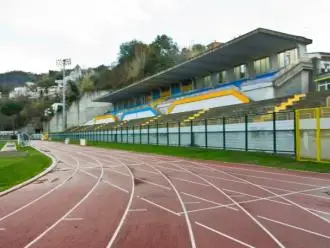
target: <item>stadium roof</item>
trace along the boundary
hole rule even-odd
[[[254,60],[287,50],[296,48],[298,44],[302,44],[307,45],[312,43],[312,40],[304,37],[292,35],[266,29],[260,28],[225,43],[218,47],[177,65],[158,73],[134,83],[126,87],[110,93],[95,100],[99,102],[113,102],[123,100],[129,98],[134,94],[145,93],[149,92],[153,89],[161,87],[190,78],[205,76],[211,73],[228,69],[250,60]]]

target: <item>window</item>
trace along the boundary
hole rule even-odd
[[[269,72],[270,66],[269,57],[265,57],[267,58],[264,58],[254,61],[254,67],[257,75],[258,74],[262,74],[267,72],[268,70]]]

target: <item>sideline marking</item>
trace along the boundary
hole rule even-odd
[[[249,194],[236,191],[227,189],[222,189],[225,191],[236,193],[247,196],[255,198],[260,198],[258,199],[262,198],[262,197],[251,195]],[[291,204],[282,202],[270,199],[265,199],[265,201],[269,201],[274,202],[280,204],[291,206],[293,205]]]
[[[235,211],[238,211],[238,209],[233,207],[231,207],[227,205],[212,201],[198,196],[183,192],[180,192],[183,194],[197,199],[202,200],[206,202],[211,203],[217,205],[217,207],[225,207]],[[190,212],[189,210],[188,212]]]
[[[65,218],[62,220],[67,221],[80,221],[84,219],[82,218]]]
[[[172,179],[176,180],[190,183],[200,185],[207,187],[211,187],[210,186],[202,183],[195,182],[188,180],[175,177],[172,177]]]
[[[212,228],[202,224],[198,222],[196,222],[194,223],[208,230],[218,234],[227,238],[235,242],[247,247],[251,248],[255,248],[255,247],[248,244],[242,241],[236,239],[230,236],[220,232]]]
[[[314,235],[328,239],[330,239],[330,237],[322,234],[311,231],[303,228],[292,225],[282,222],[267,218],[262,216],[258,216],[258,218],[259,218],[272,222],[285,226],[295,229],[309,233]]]
[[[145,212],[148,210],[146,209],[130,209],[129,212]]]
[[[181,214],[175,212],[167,208],[160,205],[149,200],[142,197],[138,198],[148,203],[158,207],[177,216],[181,216]]]

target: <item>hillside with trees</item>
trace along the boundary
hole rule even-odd
[[[107,90],[111,91],[116,90],[182,62],[198,55],[206,51],[207,47],[200,44],[195,44],[189,48],[184,48],[180,49],[177,43],[171,37],[164,35],[159,35],[149,44],[143,43],[142,41],[134,40],[122,43],[119,48],[118,58],[109,66],[101,65],[96,68],[91,68],[93,73],[85,73],[83,77],[76,82],[69,81],[68,86],[67,95],[68,105],[79,102],[80,97],[94,91]],[[53,103],[61,100],[60,96],[50,99],[41,95],[40,98],[32,100],[23,97],[13,100],[0,100],[0,116],[1,120],[0,130],[6,130],[17,129],[24,126],[33,120],[40,126],[42,121],[49,120],[54,114],[45,116],[45,110],[49,108]],[[47,89],[55,84],[55,80],[62,80],[62,73],[58,71],[50,71],[47,73],[39,75],[20,71],[8,72],[0,75],[0,91],[5,92],[15,87],[23,85],[27,81],[37,82],[37,86]],[[15,105],[18,108],[12,109]]]

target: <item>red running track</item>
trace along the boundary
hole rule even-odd
[[[0,248],[37,247],[43,248],[54,247],[138,248],[161,247],[167,248],[224,247],[228,248],[251,247],[284,247],[315,248],[330,247],[330,175],[280,170],[240,164],[201,162],[164,156],[140,154],[130,152],[66,145],[57,143],[35,142],[35,146],[53,155],[58,161],[56,168],[50,173],[32,184],[0,198]]]

